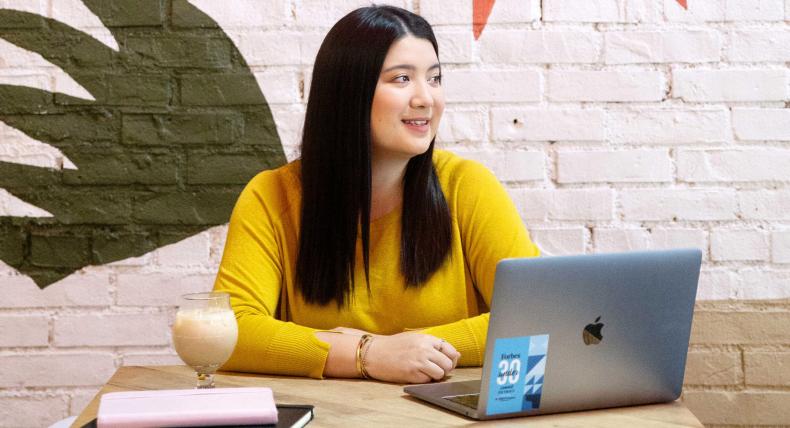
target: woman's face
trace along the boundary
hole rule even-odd
[[[391,158],[402,158],[407,159],[425,152],[436,134],[444,107],[444,95],[442,86],[440,65],[431,43],[425,39],[406,36],[393,43],[385,58],[373,98],[371,113],[372,148],[374,159]]]

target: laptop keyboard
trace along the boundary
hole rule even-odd
[[[479,397],[479,393],[475,393],[473,394],[468,394],[442,397],[442,398],[462,405],[473,409],[477,409]]]

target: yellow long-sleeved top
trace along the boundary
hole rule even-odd
[[[492,173],[480,164],[437,149],[433,161],[452,217],[452,239],[450,256],[422,287],[406,289],[400,269],[400,208],[372,221],[370,227],[370,294],[368,294],[360,251],[357,252],[354,292],[347,307],[339,308],[334,303],[324,306],[304,303],[294,283],[300,216],[299,160],[274,170],[264,171],[253,178],[240,195],[231,217],[225,248],[214,289],[230,293],[239,328],[239,338],[234,353],[223,368],[229,370],[322,377],[330,346],[316,337],[313,332],[341,326],[360,329],[380,334],[392,334],[417,328],[448,341],[461,353],[460,365],[481,365],[483,357],[496,263],[503,258],[538,256],[539,250],[532,242],[510,198]]]

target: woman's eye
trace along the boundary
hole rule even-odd
[[[442,80],[442,76],[440,75],[435,75],[437,76],[433,76],[430,80],[431,83],[436,84],[441,84]]]
[[[400,76],[395,77],[394,81],[397,82],[402,83],[409,82],[410,80],[408,76],[404,75],[400,75]]]

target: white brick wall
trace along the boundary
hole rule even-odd
[[[766,69],[758,70],[736,69],[731,70],[693,69],[673,69],[673,96],[691,102],[732,101],[781,101],[788,98],[788,69]]]
[[[418,11],[432,23],[439,41],[448,105],[437,138],[439,146],[483,162],[504,182],[533,237],[547,255],[685,247],[702,248],[704,260],[698,299],[787,299],[790,295],[790,74],[786,65],[790,59],[790,0],[689,0],[686,11],[674,0],[497,0],[479,41],[472,34],[472,0],[397,0],[389,2]],[[222,253],[227,227],[221,226],[144,255],[103,266],[88,267],[41,291],[32,281],[0,263],[0,426],[43,426],[80,411],[120,364],[171,364],[179,361],[170,344],[170,326],[179,294],[210,289]],[[232,6],[212,0],[189,0],[220,23],[252,69],[270,105],[287,157],[296,159],[314,58],[327,30],[340,16],[369,0],[320,1],[316,0],[235,0]],[[88,95],[69,75],[38,56],[0,39],[0,84],[22,85],[84,97]],[[115,40],[79,0],[0,0],[0,6],[52,16],[117,48]],[[0,122],[0,160],[58,168],[70,162],[59,152]],[[0,189],[0,215],[44,215],[40,209],[27,205]]]
[[[706,30],[698,31],[649,31],[645,32],[631,31],[614,31],[606,32],[605,39],[605,63],[610,64],[655,63],[702,63],[719,61],[722,42],[718,32]]]
[[[741,140],[775,140],[790,141],[790,109],[765,109],[743,108],[733,108],[733,127],[736,137]]]
[[[710,241],[711,258],[716,261],[730,261],[767,260],[769,256],[769,235],[764,231],[757,229],[736,229],[732,230],[726,229],[721,230],[717,229],[712,231]]]
[[[606,102],[641,101],[660,101],[664,96],[664,78],[661,72],[655,71],[568,71],[548,71],[547,78],[547,98],[552,101],[593,101]]]
[[[599,109],[553,109],[531,108],[493,108],[492,113],[492,125],[493,139],[499,141],[516,141],[520,140],[533,141],[554,141],[558,140],[573,141],[605,141],[604,112]]]
[[[672,170],[671,161],[668,150],[663,149],[659,150],[627,150],[599,152],[585,151],[557,152],[557,182],[562,183],[617,182],[668,182],[672,180]]]

